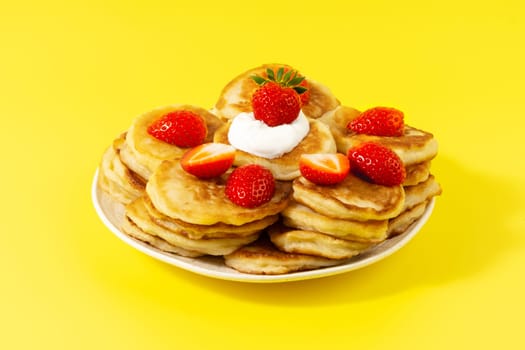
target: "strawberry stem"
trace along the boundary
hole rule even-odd
[[[306,78],[302,76],[298,76],[298,72],[294,70],[290,70],[285,73],[284,71],[284,67],[280,67],[276,72],[269,68],[266,69],[267,79],[263,77],[257,75],[253,75],[250,77],[257,85],[262,86],[268,82],[274,82],[284,87],[288,87],[294,89],[299,95],[307,91],[307,87],[299,86]]]

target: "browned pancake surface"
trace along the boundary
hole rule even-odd
[[[313,210],[324,215],[337,218],[365,221],[370,220],[381,220],[388,219],[397,215],[401,210],[404,202],[405,194],[402,186],[382,186],[368,182],[350,173],[343,182],[332,186],[321,186],[309,181],[302,176],[293,181],[293,196],[296,201],[311,208]]]
[[[235,204],[228,199],[225,193],[225,186],[228,173],[222,176],[208,180],[203,180],[189,174],[182,169],[178,161],[164,161],[157,169],[151,177],[146,187],[146,191],[155,208],[164,215],[190,223],[201,225],[212,225],[220,222],[232,225],[242,225],[253,221],[260,220],[268,216],[277,214],[285,208],[289,200],[291,189],[291,183],[276,181],[276,189],[273,198],[268,202],[256,208],[245,208]]]
[[[289,253],[278,250],[266,237],[261,237],[260,239],[249,245],[243,247],[224,257],[226,265],[241,272],[252,274],[271,275],[283,274],[337,265],[339,265],[347,260],[337,260],[303,254]]]

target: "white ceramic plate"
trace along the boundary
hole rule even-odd
[[[427,221],[431,214],[434,207],[434,198],[430,201],[422,217],[410,226],[408,230],[402,234],[387,240],[350,259],[346,263],[336,266],[307,271],[276,275],[256,275],[241,273],[226,266],[221,257],[210,257],[188,258],[165,252],[157,249],[144,242],[133,238],[120,231],[118,227],[124,216],[124,209],[122,205],[115,208],[115,203],[103,192],[97,187],[98,175],[98,170],[96,171],[92,185],[92,199],[97,213],[105,225],[120,239],[134,248],[156,259],[189,271],[206,276],[220,279],[247,282],[265,283],[274,282],[283,282],[310,279],[339,274],[361,268],[386,258],[401,248],[413,238]]]

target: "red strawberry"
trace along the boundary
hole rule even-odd
[[[310,93],[308,81],[301,75],[297,72],[296,76],[303,79],[298,86],[302,87],[307,90],[305,90],[302,94],[301,92],[299,95],[301,102],[301,106],[303,106],[307,104],[310,98]],[[289,73],[287,72],[291,70],[285,66],[284,70],[284,74]]]
[[[252,98],[252,106],[255,119],[260,120],[271,126],[276,126],[293,122],[299,114],[301,103],[299,96],[292,88],[284,88],[277,84],[270,82],[258,89],[254,94]]]
[[[232,165],[235,157],[235,149],[229,145],[218,143],[205,143],[191,149],[185,153],[181,159],[181,165],[184,170],[195,176],[203,179],[207,179],[219,176],[226,172]]]
[[[240,166],[232,172],[227,180],[225,191],[227,197],[234,203],[240,206],[248,208],[255,208],[271,200],[275,191],[275,182],[272,173],[266,168],[262,166],[254,164]]]
[[[340,153],[335,154],[304,154],[300,157],[299,168],[302,175],[304,177],[310,181],[320,185],[329,185],[336,184],[343,181],[346,177],[350,169],[349,160],[346,156]]]
[[[202,117],[197,114],[190,111],[182,110],[177,110],[164,115],[152,123],[147,130],[150,135],[162,141],[181,147],[194,147],[204,142],[207,134],[207,127]]]
[[[291,123],[298,117],[302,103],[299,95],[305,92],[306,88],[298,85],[304,81],[304,77],[298,76],[297,72],[293,71],[286,72],[282,66],[275,72],[268,68],[266,72],[268,79],[258,76],[253,76],[252,79],[258,84],[262,86],[254,92],[251,103],[255,119],[263,121],[270,126],[274,126]]]
[[[404,165],[398,155],[390,149],[378,143],[370,142],[366,142],[348,150],[348,155],[352,172],[374,183],[387,186],[393,186],[400,185],[405,180],[406,172]]]
[[[363,112],[355,119],[347,124],[347,128],[357,133],[380,136],[401,136],[404,132],[404,113],[394,108],[386,107],[374,107]]]

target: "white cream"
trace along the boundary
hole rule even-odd
[[[241,113],[233,119],[229,129],[228,136],[229,143],[235,148],[260,157],[271,159],[279,157],[295,148],[303,139],[308,134],[310,126],[307,118],[301,110],[298,116],[292,123],[271,127],[261,121],[254,118],[253,113]]]

